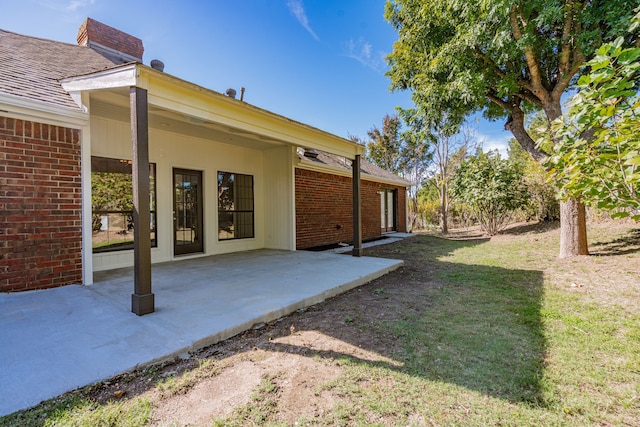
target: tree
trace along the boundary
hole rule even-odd
[[[555,186],[547,181],[548,174],[542,165],[535,161],[524,151],[516,140],[513,138],[509,140],[509,159],[522,165],[524,174],[524,180],[529,193],[530,204],[525,209],[527,216],[527,220],[533,218],[538,221],[554,221],[559,219],[559,205],[556,195],[557,190]]]
[[[510,160],[502,160],[497,151],[486,153],[480,152],[463,162],[457,170],[452,182],[451,189],[453,194],[468,205],[484,231],[490,236],[498,233],[507,223],[510,214],[528,202],[528,193],[521,164]]]
[[[465,127],[462,132],[455,135],[450,134],[445,126],[441,123],[432,127],[432,141],[434,152],[434,163],[436,168],[435,181],[437,188],[440,203],[439,224],[442,233],[448,233],[448,213],[452,196],[449,189],[450,183],[453,178],[455,169],[465,158],[472,142],[472,137],[469,128]]]
[[[435,178],[431,177],[426,180],[419,189],[417,195],[418,210],[418,215],[420,219],[420,224],[424,227],[428,224],[432,224],[436,225],[439,223],[440,213],[439,214],[440,206],[439,196],[437,190],[437,186],[435,182]]]
[[[399,116],[393,116],[385,115],[381,130],[374,126],[368,133],[370,140],[366,145],[368,160],[384,169],[396,174],[400,174],[401,170],[401,148],[403,144],[400,133],[401,129],[401,122]]]
[[[601,46],[592,60],[587,63],[591,70],[589,74],[583,75],[578,82],[579,91],[573,98],[566,118],[560,118],[553,123],[553,129],[556,135],[554,154],[549,160],[552,178],[560,184],[563,197],[578,197],[601,208],[612,210],[623,208],[611,216],[615,218],[632,216],[633,220],[640,220],[640,110],[640,97],[638,93],[638,82],[640,78],[640,48],[623,48],[623,39],[619,38],[613,43]],[[635,18],[634,29],[640,22],[640,13]]]
[[[428,149],[431,155],[433,170],[432,169],[433,179],[429,181],[436,187],[439,201],[439,226],[443,234],[448,233],[448,216],[451,195],[449,189],[449,185],[455,169],[464,158],[473,139],[471,129],[465,123],[461,132],[456,132],[459,126],[451,125],[446,114],[442,114],[438,111],[426,111],[419,109],[409,109],[400,111],[403,118],[413,128],[415,133],[420,133],[428,145]]]
[[[408,196],[409,215],[409,222],[408,226],[410,230],[414,228],[418,215],[417,192],[423,182],[430,159],[430,154],[427,148],[421,129],[410,125],[408,129],[403,131],[400,117],[386,115],[383,119],[382,131],[374,126],[367,134],[371,140],[366,144],[367,150],[367,159],[378,166],[400,176],[411,183]],[[358,138],[352,137],[352,141]]]
[[[633,6],[629,0],[489,0],[478,2],[459,0],[389,0],[386,5],[385,17],[400,35],[387,59],[391,67],[388,73],[393,89],[412,89],[414,103],[425,109],[445,109],[451,120],[461,122],[464,117],[480,109],[488,119],[506,118],[505,128],[511,132],[522,147],[539,163],[546,158],[524,126],[526,113],[542,109],[549,123],[562,115],[561,99],[572,86],[576,76],[580,74],[586,58],[603,43],[613,40],[628,28]],[[584,206],[578,199],[568,199],[561,204],[561,257],[588,254]],[[636,42],[635,36],[624,39],[626,44]],[[631,0],[636,6],[640,0]]]
[[[401,133],[404,143],[401,149],[400,174],[406,180],[411,183],[408,193],[409,209],[409,230],[415,230],[419,213],[418,200],[418,192],[426,177],[428,167],[431,161],[431,154],[422,129],[414,123],[409,122],[408,128]]]
[[[548,174],[544,166],[533,159],[520,145],[513,137],[508,143],[508,149],[509,159],[521,163],[524,169],[524,177],[530,196],[530,204],[526,210],[529,218],[533,217],[538,221],[547,221],[558,220],[560,215],[558,201],[556,197],[557,190],[556,186],[547,180]],[[551,130],[545,116],[541,112],[537,112],[528,122],[526,127],[528,132],[537,142],[540,138],[549,137],[550,139]],[[544,149],[542,149],[546,153],[551,153]]]

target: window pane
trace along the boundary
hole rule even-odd
[[[92,175],[92,240],[94,252],[101,252],[133,248],[133,186],[131,161],[118,159],[91,157]],[[156,218],[155,205],[156,201],[155,176],[155,164],[150,164],[150,186],[151,238],[152,246],[156,247]]]
[[[219,236],[219,240],[250,238],[254,237],[254,207],[253,176],[226,172],[218,172],[218,222]]]

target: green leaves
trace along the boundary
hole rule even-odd
[[[524,179],[523,167],[520,163],[509,160],[503,160],[497,152],[479,153],[463,162],[456,172],[451,187],[452,193],[462,201],[469,205],[484,231],[490,235],[495,235],[505,226],[511,212],[523,206],[528,202],[529,194]]]
[[[578,80],[579,93],[573,98],[567,115],[556,120],[552,127],[555,137],[554,155],[550,157],[547,164],[550,168],[550,178],[558,182],[562,197],[579,198],[590,204],[614,211],[612,218],[630,217],[640,221],[640,194],[638,190],[640,183],[640,97],[637,91],[640,78],[640,48],[623,48],[623,38],[618,38],[614,42],[600,46],[595,57],[587,63],[591,70]],[[640,23],[640,13],[634,19],[634,24]]]

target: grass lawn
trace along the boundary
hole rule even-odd
[[[502,425],[529,426],[640,425],[640,228],[627,224],[591,224],[589,230],[591,256],[558,260],[559,232],[555,224],[517,226],[494,238],[474,238],[472,231],[462,229],[447,236],[421,234],[401,242],[367,249],[367,255],[404,259],[405,267],[364,286],[275,323],[203,350],[187,366],[163,365],[111,380],[108,384],[89,387],[1,419],[0,425],[90,426],[151,425],[399,425]],[[223,398],[223,386],[247,391],[220,411],[206,410],[211,401],[188,398],[209,384],[211,400]],[[112,396],[113,384],[134,384],[122,398]],[[188,418],[197,411],[206,414],[200,418]],[[242,380],[242,371],[256,373]]]

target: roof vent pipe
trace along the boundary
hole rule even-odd
[[[165,71],[164,70],[164,63],[161,61],[157,59],[153,59],[150,63],[151,68],[152,68],[161,72]]]
[[[231,88],[230,88],[226,90],[225,94],[230,97],[235,99],[236,97],[236,93],[237,93],[235,89]]]
[[[245,88],[243,87],[241,87],[240,100],[241,101],[243,101],[245,90]]]

